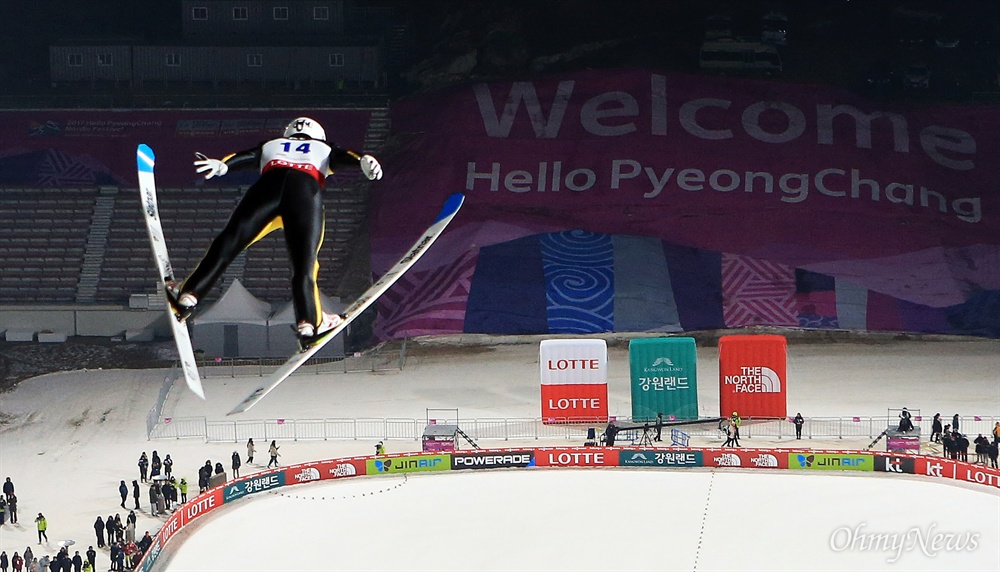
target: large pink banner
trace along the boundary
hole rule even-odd
[[[852,257],[866,258],[907,253],[938,246],[997,245],[1000,229],[997,155],[1000,151],[1000,109],[875,103],[829,87],[635,71],[596,71],[533,81],[469,85],[402,103],[393,108],[394,132],[411,136],[408,150],[393,157],[387,168],[391,184],[408,192],[391,195],[389,208],[378,209],[377,230],[412,226],[409,208],[400,208],[400,202],[422,203],[428,196],[463,191],[469,195],[462,221],[508,221],[539,228],[586,228],[595,232],[656,236],[678,243],[799,264]]]
[[[514,278],[504,259],[527,263],[525,256],[542,257],[530,263],[551,273],[582,240],[606,269],[601,302],[588,309],[589,328],[621,327],[624,314],[639,315],[655,275],[672,283],[673,294],[661,292],[665,328],[686,328],[685,322],[734,327],[759,324],[934,331],[997,331],[994,301],[1000,291],[1000,167],[1000,109],[867,100],[848,91],[832,87],[639,70],[601,70],[515,82],[473,83],[411,98],[392,106],[393,130],[402,146],[385,160],[386,178],[372,197],[373,268],[379,273],[389,266],[450,192],[466,192],[468,201],[443,239],[383,305],[384,336],[470,330],[469,318],[454,291],[436,299],[420,293],[440,275],[461,271],[462,296],[477,297],[475,331],[489,331],[506,320],[508,332],[544,330],[513,302],[498,298],[541,295],[550,329],[562,307],[552,275],[529,269]],[[683,317],[699,290],[696,268],[713,284],[716,309],[695,320]],[[635,258],[653,253],[647,279]],[[542,237],[539,247],[513,242],[531,236]],[[986,311],[987,325],[968,323]],[[679,283],[675,269],[686,269],[687,282]],[[651,238],[663,241],[663,249],[640,241]],[[483,249],[492,246],[488,263],[484,269]],[[592,234],[560,235],[577,229]]]

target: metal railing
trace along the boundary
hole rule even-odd
[[[205,417],[164,418],[149,435],[151,439],[201,438],[208,442],[241,442],[251,438],[269,440],[417,440],[421,438],[426,421],[421,419],[387,418],[272,419],[260,420],[208,421]],[[458,421],[461,429],[476,441],[497,441],[543,439],[582,440],[586,438],[588,424],[543,424],[541,418],[484,418]],[[874,438],[897,421],[882,417],[815,417],[806,419],[802,435],[804,439],[819,438]],[[795,438],[794,425],[787,419],[748,419],[743,420],[740,430],[741,438]],[[961,432],[974,436],[980,433],[989,436],[1000,417],[984,416],[968,416],[960,418]],[[691,437],[718,438],[722,433],[716,422],[682,425],[683,431]],[[617,442],[637,441],[642,435],[642,428],[619,431]],[[921,437],[929,439],[930,418],[925,418],[914,425],[923,427]],[[604,424],[589,424],[600,433]],[[627,418],[616,418],[619,424],[631,423]],[[663,431],[669,431],[673,426],[666,426]]]
[[[316,375],[342,373],[378,372],[402,370],[405,364],[406,352],[406,344],[405,339],[397,351],[380,348],[368,352],[330,358],[314,358],[298,369],[294,375]],[[263,377],[272,373],[285,362],[285,358],[218,358],[209,360],[201,360],[196,363],[202,378],[234,377]]]

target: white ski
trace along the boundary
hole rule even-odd
[[[449,197],[435,221],[412,246],[400,260],[343,312],[343,321],[308,348],[293,355],[270,378],[266,380],[231,411],[226,415],[231,415],[247,411],[274,389],[341,332],[394,284],[408,269],[412,267],[431,245],[442,233],[464,203],[464,195],[458,192]]]
[[[154,174],[155,154],[147,144],[140,144],[137,149],[137,166],[142,208],[152,249],[153,256],[160,280],[159,289],[166,303],[168,318],[176,344],[181,365],[186,383],[189,389],[199,397],[205,399],[190,335],[186,324],[178,320],[167,299],[165,287],[168,282],[174,280],[174,273],[170,263],[159,216]]]

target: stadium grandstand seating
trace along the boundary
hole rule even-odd
[[[99,190],[95,188],[71,189],[8,188],[0,192],[0,266],[3,270],[3,278],[0,282],[0,304],[33,303],[75,303],[84,260],[88,236]]]
[[[0,189],[0,266],[4,269],[0,287],[0,304],[100,304],[127,305],[131,295],[156,293],[156,278],[136,189],[107,187],[72,189]],[[158,190],[162,218],[174,268],[181,277],[192,271],[217,233],[222,229],[244,190],[240,187],[205,187],[193,189],[167,188]],[[327,188],[325,194],[327,233],[321,255],[321,289],[333,296],[350,257],[349,245],[359,238],[367,212],[367,192],[363,185]],[[259,241],[234,263],[212,297],[237,277],[253,295],[278,305],[290,300],[290,271],[282,233],[276,232]]]

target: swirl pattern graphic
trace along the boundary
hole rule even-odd
[[[579,230],[573,230],[543,235],[541,241],[543,268],[546,284],[547,320],[550,333],[580,334],[613,331],[614,255],[611,236]]]

